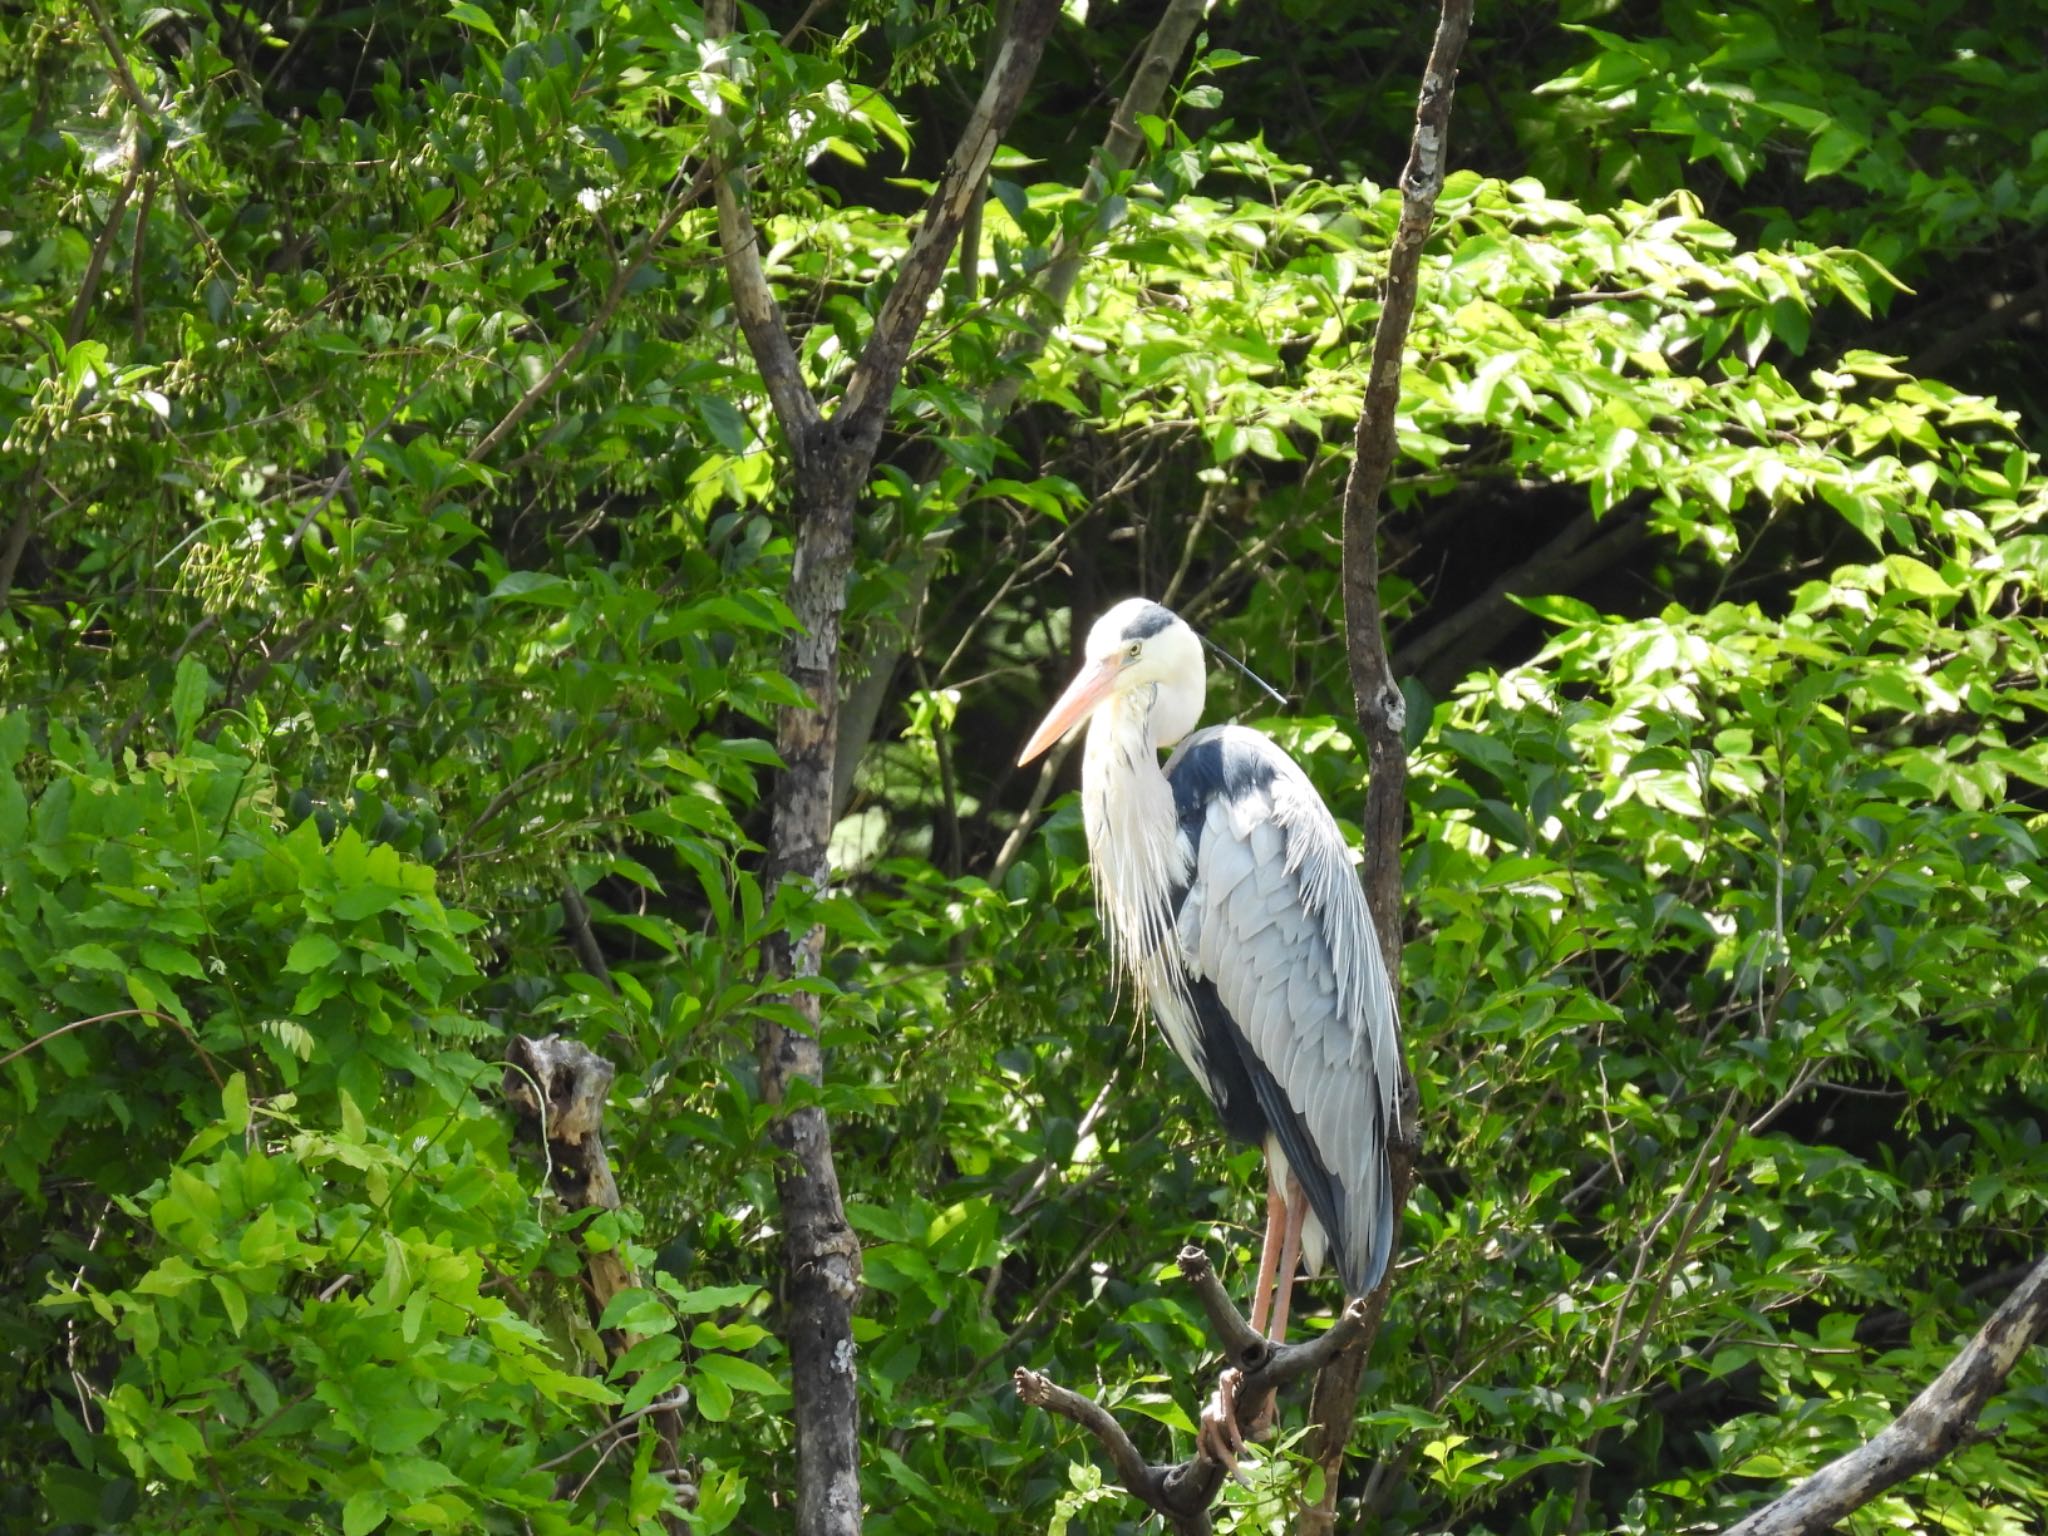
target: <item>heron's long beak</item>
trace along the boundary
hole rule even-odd
[[[1112,659],[1096,663],[1086,669],[1074,680],[1052,708],[1025,746],[1018,760],[1019,766],[1028,764],[1081,723],[1110,694],[1119,670],[1118,660]]]

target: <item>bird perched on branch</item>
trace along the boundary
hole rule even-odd
[[[1211,1100],[1230,1136],[1263,1147],[1268,1171],[1268,1221],[1250,1324],[1283,1340],[1298,1257],[1315,1273],[1328,1251],[1350,1296],[1365,1295],[1381,1280],[1394,1240],[1388,1145],[1395,1122],[1399,1070],[1395,1003],[1366,902],[1338,825],[1300,767],[1267,735],[1234,724],[1197,730],[1207,688],[1202,642],[1185,622],[1159,603],[1133,598],[1111,608],[1088,634],[1085,665],[1025,746],[1019,764],[1028,762],[1086,721],[1082,801],[1097,903],[1118,966],[1143,992],[1163,1033]],[[1158,752],[1175,747],[1162,770]]]

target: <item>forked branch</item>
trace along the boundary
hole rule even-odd
[[[1223,1353],[1234,1363],[1224,1369],[1217,1394],[1203,1410],[1204,1430],[1225,1428],[1217,1420],[1227,1416],[1232,1439],[1241,1442],[1250,1436],[1263,1405],[1275,1392],[1351,1353],[1367,1338],[1375,1315],[1368,1299],[1353,1300],[1328,1331],[1303,1343],[1277,1346],[1253,1330],[1226,1294],[1206,1253],[1190,1245],[1178,1257],[1181,1273],[1194,1289]],[[1208,1450],[1209,1435],[1199,1438],[1193,1455],[1176,1463],[1149,1463],[1111,1413],[1097,1401],[1058,1385],[1040,1373],[1020,1368],[1013,1379],[1023,1402],[1067,1418],[1087,1429],[1102,1447],[1124,1489],[1163,1517],[1180,1536],[1206,1536],[1212,1527],[1207,1512],[1233,1468]]]

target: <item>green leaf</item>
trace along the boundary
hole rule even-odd
[[[177,743],[181,749],[190,745],[204,708],[211,681],[206,667],[194,657],[186,656],[179,661],[175,673],[171,696],[171,705]]]
[[[560,608],[572,607],[579,598],[578,589],[559,575],[535,571],[517,571],[507,575],[496,584],[490,595],[495,599],[522,601]]]
[[[753,444],[753,433],[745,418],[730,402],[717,396],[707,394],[698,399],[697,408],[701,418],[713,438],[730,452],[737,454],[747,452]]]
[[[229,1076],[222,1089],[222,1116],[230,1131],[238,1135],[246,1131],[250,1123],[251,1111],[245,1074],[239,1070]]]
[[[146,937],[140,942],[139,951],[144,964],[153,970],[166,975],[176,975],[201,980],[205,979],[205,972],[198,960],[189,951]]]
[[[601,1328],[643,1334],[664,1332],[675,1328],[675,1317],[667,1303],[655,1292],[642,1288],[629,1288],[616,1293],[604,1309],[597,1325]]]
[[[450,0],[444,13],[450,19],[484,32],[501,43],[505,41],[496,24],[489,14],[471,0]]]
[[[712,1352],[701,1355],[695,1363],[698,1371],[704,1376],[722,1382],[736,1391],[767,1394],[781,1393],[787,1390],[775,1376],[751,1361],[729,1354]]]
[[[367,1122],[353,1095],[344,1090],[338,1094],[339,1114],[339,1139],[344,1145],[361,1146],[367,1143]]]
[[[405,1453],[415,1449],[446,1421],[447,1414],[412,1400],[382,1405],[369,1427],[369,1445],[380,1454]]]
[[[732,1388],[719,1376],[703,1372],[700,1368],[691,1375],[691,1391],[700,1415],[708,1421],[721,1424],[730,1418],[733,1401]]]
[[[769,1336],[768,1330],[754,1323],[737,1323],[721,1325],[706,1320],[697,1324],[691,1331],[690,1344],[699,1350],[718,1349],[741,1351],[751,1349]]]
[[[1925,563],[1908,555],[1896,554],[1886,557],[1883,564],[1894,585],[1916,596],[1934,598],[1951,598],[1957,595],[1956,590],[1936,571]]]
[[[700,1481],[698,1502],[692,1513],[693,1522],[704,1536],[711,1536],[730,1527],[744,1508],[747,1480],[733,1467],[724,1467],[713,1472],[708,1469]]]
[[[118,973],[126,970],[126,961],[106,946],[93,941],[72,946],[57,956],[58,963],[68,969],[113,972]]]
[[[1831,122],[1816,138],[1811,149],[1804,177],[1809,181],[1839,172],[1870,146],[1866,135],[1840,122]]]
[[[675,1312],[681,1316],[699,1315],[744,1305],[761,1295],[761,1286],[752,1284],[697,1287],[685,1289],[670,1282],[663,1287]]]
[[[231,1275],[216,1273],[210,1277],[213,1287],[220,1299],[236,1337],[241,1336],[247,1328],[249,1313],[247,1298],[241,1286]]]
[[[12,774],[24,755],[30,739],[30,720],[26,713],[18,711],[0,712],[0,774]]]
[[[366,1536],[384,1523],[388,1513],[383,1492],[374,1488],[363,1488],[351,1495],[343,1507],[342,1518],[343,1536]]]
[[[307,974],[327,970],[342,954],[341,948],[333,938],[323,932],[310,931],[301,935],[292,945],[285,961],[284,970],[289,973]]]
[[[620,1406],[621,1413],[633,1413],[659,1398],[670,1394],[688,1374],[688,1368],[678,1360],[654,1365],[641,1374],[628,1391]]]

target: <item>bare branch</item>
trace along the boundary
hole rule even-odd
[[[1457,61],[1470,27],[1472,0],[1446,0],[1421,89],[1410,157],[1401,179],[1402,206],[1393,245],[1343,503],[1344,580],[1348,656],[1357,713],[1367,736],[1372,769],[1366,831],[1368,898],[1390,974],[1397,975],[1402,922],[1398,852],[1405,809],[1405,709],[1387,654],[1378,591],[1377,508],[1394,460],[1402,358],[1418,294],[1420,260],[1445,172],[1449,120]]]
[[[1986,1404],[2003,1386],[2019,1358],[2048,1325],[2048,1258],[2043,1258],[1935,1380],[1895,1420],[1864,1445],[1826,1466],[1771,1504],[1732,1527],[1725,1536],[1810,1536],[1830,1529],[1883,1492],[1933,1466],[1964,1443]]]
[[[721,246],[738,320],[792,452],[801,468],[821,413],[801,373],[782,312],[763,269],[758,231],[740,198],[734,152],[737,136],[721,101],[714,106],[715,188]],[[706,32],[713,40],[730,37],[734,24],[735,0],[714,0],[705,7]]]
[[[1249,1370],[1264,1364],[1273,1353],[1273,1346],[1268,1338],[1252,1329],[1248,1321],[1239,1313],[1215,1274],[1211,1260],[1203,1249],[1190,1245],[1182,1249],[1177,1261],[1183,1276],[1192,1285],[1209,1321],[1211,1330],[1227,1354],[1240,1367]]]
[[[1025,1403],[1065,1417],[1087,1429],[1105,1449],[1124,1488],[1166,1519],[1180,1536],[1207,1536],[1213,1527],[1206,1512],[1227,1473],[1223,1464],[1201,1453],[1185,1462],[1169,1465],[1149,1464],[1110,1412],[1092,1399],[1059,1386],[1043,1375],[1020,1367],[1013,1378],[1019,1397]]]
[[[889,401],[924,319],[928,299],[942,278],[949,255],[968,218],[995,151],[1018,110],[1061,10],[1059,0],[1017,0],[1009,26],[976,106],[941,177],[848,386],[835,422],[843,441],[865,445],[870,454],[879,437]]]
[[[1043,1375],[1020,1367],[1014,1374],[1015,1389],[1026,1404],[1061,1415],[1086,1428],[1103,1445],[1124,1487],[1145,1499],[1143,1490],[1156,1486],[1164,1469],[1149,1465],[1112,1414],[1095,1401],[1060,1386]]]
[[[506,1051],[502,1093],[518,1116],[532,1123],[547,1147],[551,1185],[566,1209],[618,1210],[622,1204],[605,1145],[602,1122],[615,1069],[609,1061],[573,1038],[552,1035],[538,1038],[515,1035]],[[685,1466],[680,1447],[679,1399],[666,1399],[615,1421],[545,1466],[554,1467],[639,1419],[651,1417],[657,1428],[662,1464],[684,1505],[694,1505],[696,1482]],[[594,1324],[614,1297],[637,1283],[637,1277],[614,1250],[586,1254],[589,1311]],[[616,1357],[638,1341],[634,1334],[616,1334],[607,1342]],[[673,1515],[663,1516],[667,1528],[680,1533],[683,1524]]]
[[[1348,658],[1356,711],[1368,745],[1369,785],[1364,822],[1367,896],[1388,973],[1398,984],[1403,925],[1400,854],[1406,809],[1405,705],[1388,657],[1379,591],[1378,508],[1394,459],[1402,361],[1419,289],[1420,260],[1446,170],[1449,122],[1458,60],[1470,28],[1474,0],[1445,0],[1421,87],[1409,159],[1401,177],[1402,200],[1343,501],[1343,572]],[[1325,1473],[1321,1505],[1304,1513],[1302,1530],[1320,1536],[1333,1528],[1335,1503],[1370,1341],[1385,1310],[1395,1270],[1391,1262],[1378,1287],[1364,1302],[1359,1347],[1340,1356],[1320,1375],[1312,1398],[1309,1452]],[[1403,1062],[1398,1122],[1390,1149],[1391,1192],[1396,1212],[1405,1209],[1419,1143],[1416,1085]]]
[[[1221,1389],[1203,1412],[1205,1429],[1191,1458],[1172,1464],[1148,1464],[1110,1412],[1095,1401],[1058,1386],[1039,1374],[1020,1367],[1013,1379],[1023,1402],[1065,1416],[1089,1430],[1103,1447],[1126,1490],[1166,1518],[1178,1532],[1205,1534],[1212,1528],[1206,1512],[1232,1469],[1207,1451],[1211,1429],[1235,1429],[1227,1438],[1242,1444],[1275,1391],[1340,1359],[1358,1356],[1379,1316],[1368,1298],[1354,1299],[1327,1332],[1299,1344],[1277,1346],[1251,1329],[1221,1286],[1206,1252],[1190,1244],[1177,1258],[1183,1276],[1193,1287],[1226,1354],[1238,1363],[1225,1369]]]

